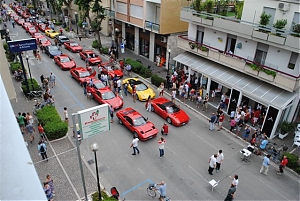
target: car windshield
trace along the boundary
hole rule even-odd
[[[95,88],[97,89],[101,89],[107,87],[101,82],[97,82],[95,83],[94,84]]]
[[[143,91],[147,89],[148,88],[145,84],[141,83],[141,84],[136,85],[136,91]]]
[[[36,29],[34,27],[30,27],[29,29],[30,31],[34,31]]]
[[[114,98],[115,98],[115,94],[111,91],[107,92],[102,94],[102,99],[104,100],[108,100]]]
[[[41,38],[43,39],[40,39],[40,42],[44,43],[48,41],[49,40],[45,38]]]
[[[88,57],[93,58],[97,57],[96,56],[93,52],[92,54],[88,54]]]
[[[65,57],[61,58],[61,60],[62,63],[66,62],[70,62],[71,61],[68,57]]]
[[[49,46],[49,50],[52,51],[58,51],[59,50],[57,46]]]
[[[79,77],[82,78],[90,76],[90,74],[87,70],[86,72],[83,72],[79,73]]]
[[[70,46],[74,47],[75,46],[80,46],[76,43],[70,43]]]
[[[179,109],[175,104],[173,105],[169,105],[171,106],[166,107],[167,113],[172,114],[180,111],[180,107]]]
[[[66,41],[70,40],[66,37],[63,37],[59,39],[62,41]]]
[[[133,120],[133,125],[135,126],[139,126],[143,125],[147,123],[147,120],[143,117],[141,116]]]

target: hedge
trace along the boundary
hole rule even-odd
[[[40,124],[44,125],[45,134],[46,134],[48,139],[51,140],[58,139],[64,136],[65,136],[68,131],[68,124],[64,121],[61,120],[61,118],[56,109],[54,106],[44,106],[42,109],[37,111],[37,118]]]
[[[92,43],[92,47],[96,49],[99,49],[100,44],[99,44],[98,40],[94,40]]]
[[[116,201],[118,200],[113,197],[109,197],[105,192],[101,191],[101,193],[102,201]],[[100,193],[96,192],[92,194],[92,201],[100,201],[99,198],[99,194]]]
[[[22,69],[21,63],[19,62],[13,62],[11,63],[10,64],[11,72],[13,73],[19,69],[19,68]]]
[[[151,83],[157,87],[159,87],[160,86],[162,82],[166,84],[166,80],[162,78],[155,74],[156,75],[152,75],[151,78]]]
[[[31,90],[32,91],[40,91],[41,89],[41,88],[37,81],[33,78],[32,79],[32,83],[30,78],[27,78],[28,83],[29,87],[29,89],[30,91],[27,91],[27,87],[26,86],[25,81],[22,81],[22,87],[21,85],[22,90],[25,95],[26,97],[27,95]]]
[[[148,68],[143,66],[143,64],[135,60],[130,59],[126,59],[125,63],[128,64],[130,64],[132,67],[132,71],[140,75],[145,78],[148,78],[152,76],[152,72]]]
[[[299,175],[300,173],[299,157],[296,155],[291,153],[285,152],[284,155],[287,156],[288,162],[287,167],[291,168],[292,169],[298,173]]]
[[[109,52],[109,48],[105,47],[102,47],[101,50],[103,54],[108,54]]]

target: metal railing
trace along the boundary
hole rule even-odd
[[[146,19],[145,24],[145,29],[153,31],[159,33],[160,29],[160,25],[156,23],[154,23],[150,21],[147,21]]]

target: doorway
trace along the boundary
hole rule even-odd
[[[231,37],[227,37],[226,52],[230,52],[232,54],[234,53],[236,45],[236,38]]]

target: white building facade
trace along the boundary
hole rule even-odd
[[[188,34],[179,36],[177,41],[178,47],[186,51],[186,52],[174,58],[177,63],[177,67],[184,66],[185,70],[191,75],[196,74],[201,84],[209,94],[210,90],[215,90],[221,94],[226,93],[228,96],[228,104],[227,111],[228,113],[238,105],[246,104],[253,109],[262,106],[265,117],[262,124],[262,129],[271,138],[275,137],[278,133],[278,125],[283,121],[293,121],[299,104],[299,95],[300,59],[299,54],[300,38],[299,33],[293,32],[295,26],[300,23],[299,0],[284,1],[270,0],[245,0],[241,20],[239,20],[234,17],[227,17],[214,14],[197,11],[190,7],[185,7],[181,9],[181,20],[189,22]],[[271,15],[269,23],[262,27],[259,23],[262,12]],[[282,29],[277,29],[273,27],[277,20],[281,20],[286,19],[288,24]]]

